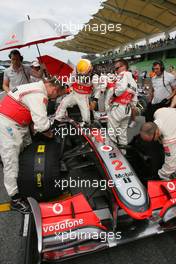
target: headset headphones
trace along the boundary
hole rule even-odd
[[[23,57],[18,50],[12,50],[9,55],[8,55],[11,60],[12,55],[19,55],[21,63],[23,61]]]
[[[155,61],[153,64],[152,71],[154,71],[154,66],[156,65],[160,65],[160,69],[162,73],[164,72],[165,68],[164,64],[160,59],[159,61]]]

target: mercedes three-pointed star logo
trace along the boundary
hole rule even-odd
[[[141,196],[141,192],[138,188],[134,187],[131,187],[127,189],[127,195],[132,199],[136,200],[140,198]]]

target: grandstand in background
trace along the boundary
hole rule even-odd
[[[169,65],[176,66],[176,30],[176,1],[172,0],[163,1],[159,0],[154,0],[150,1],[146,0],[102,0],[101,3],[100,8],[96,14],[92,14],[90,19],[84,26],[72,39],[65,41],[56,43],[57,47],[62,49],[81,52],[88,54],[84,57],[91,59],[94,65],[104,66],[107,70],[108,65],[119,58],[123,58],[127,59],[133,67],[140,71],[146,70],[149,71],[154,60],[162,59],[168,68]],[[110,26],[112,30],[107,30]]]
[[[146,71],[148,72],[151,71],[151,66],[153,62],[153,61],[158,60],[164,60],[163,61],[165,65],[166,69],[171,65],[175,67],[176,67],[176,31],[172,32],[171,37],[168,33],[168,37],[162,38],[150,43],[141,45],[136,44],[135,46],[130,45],[118,50],[110,51],[106,52],[101,55],[97,56],[93,54],[84,55],[83,57],[91,60],[93,64],[98,66],[99,65],[102,67],[110,67],[114,61],[123,58],[128,60],[130,65],[133,70],[138,70],[139,72]],[[157,39],[161,34],[155,37]]]

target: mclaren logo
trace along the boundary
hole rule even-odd
[[[132,199],[136,200],[140,198],[141,196],[141,192],[138,188],[134,187],[131,187],[127,189],[127,195]]]

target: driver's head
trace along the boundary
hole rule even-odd
[[[63,95],[63,91],[64,89],[60,82],[57,78],[58,77],[51,77],[53,78],[44,81],[45,87],[47,91],[47,94],[50,99],[55,99],[59,96]]]
[[[160,132],[158,126],[153,122],[147,122],[143,124],[140,130],[140,137],[145,141],[149,142],[153,141],[157,141],[158,140],[160,136]]]
[[[89,60],[85,59],[81,59],[77,64],[76,69],[78,74],[83,75],[90,75],[88,74],[92,73],[93,68],[91,62]]]
[[[92,72],[93,74],[93,69],[92,65],[90,61],[86,59],[82,59],[77,63],[76,70],[78,79],[80,83],[89,83],[91,82]]]

